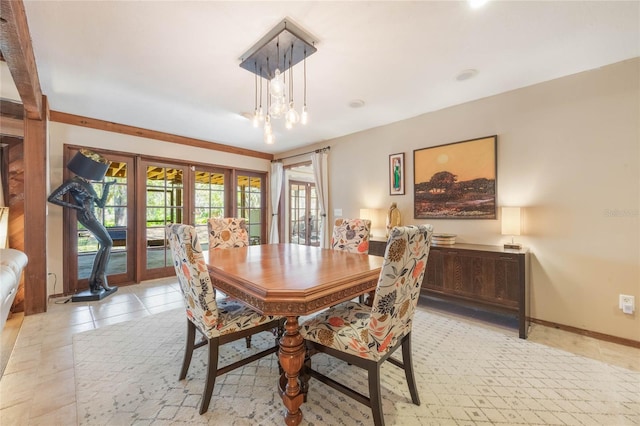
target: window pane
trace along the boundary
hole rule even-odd
[[[183,173],[181,169],[159,167],[149,165],[147,169],[147,199],[146,224],[146,243],[147,269],[161,268],[167,266],[166,262],[168,247],[166,243],[165,226],[170,223],[183,223],[183,205],[184,201],[183,180]]]
[[[245,176],[239,175],[236,182],[237,186],[237,212],[238,216],[246,220],[249,232],[251,244],[261,244],[263,230],[262,217],[263,213],[262,208],[262,178],[254,176]]]

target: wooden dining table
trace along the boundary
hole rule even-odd
[[[279,342],[279,359],[283,372],[278,383],[278,391],[286,408],[285,425],[299,425],[303,416],[300,407],[304,401],[299,378],[305,358],[305,344],[300,332],[299,316],[309,315],[336,304],[375,290],[383,261],[382,257],[294,244],[265,244],[225,250],[210,250],[207,256],[209,273],[214,287],[231,297],[236,298],[265,315],[280,315],[286,317],[285,331]]]

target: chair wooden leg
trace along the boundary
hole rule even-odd
[[[187,320],[187,333],[183,363],[179,377],[179,381],[185,379],[192,358],[193,350],[194,352],[196,330],[195,326],[191,321]]]
[[[309,372],[311,369],[311,358],[310,353],[312,348],[306,345],[305,350],[305,356],[300,376],[300,391],[303,395],[303,402],[307,403],[307,398],[309,387],[309,382],[310,376]]]
[[[279,348],[280,341],[285,331],[284,326],[285,322],[284,318],[278,322],[278,326],[276,330],[276,333],[275,346]],[[280,377],[284,373],[284,369],[283,369],[279,359],[279,357],[278,356],[278,361],[279,375]],[[278,354],[276,351],[276,355]]]
[[[376,363],[376,364],[368,367],[369,397],[375,426],[384,426],[384,420],[380,388],[380,364]]]
[[[413,367],[411,351],[411,333],[404,337],[402,344],[402,352],[405,375],[413,403],[416,405],[420,405],[420,401],[416,384]]]
[[[218,358],[219,338],[208,339],[208,354],[207,373],[204,393],[203,393],[201,405],[199,413],[201,414],[205,413],[208,409],[214,387],[217,374]]]
[[[251,348],[251,336],[247,336],[245,337],[246,343],[246,347],[247,349]]]

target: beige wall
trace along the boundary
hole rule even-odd
[[[535,318],[629,339],[640,341],[640,234],[639,219],[640,197],[640,60],[635,59],[424,115],[319,144],[317,148],[331,144],[329,158],[331,219],[335,208],[342,209],[344,217],[357,216],[361,207],[387,209],[391,201],[397,202],[405,224],[427,222],[413,219],[413,150],[496,134],[498,138],[498,206],[513,205],[526,207],[524,234],[517,239],[531,249],[531,315]],[[500,245],[508,238],[501,236],[499,220],[430,220],[436,231],[455,233],[459,242]],[[404,151],[406,158],[406,196],[389,196],[387,155]],[[625,315],[618,308],[618,297],[622,293],[636,296],[635,315]]]
[[[63,159],[63,145],[68,144],[124,152],[168,158],[178,158],[182,161],[192,161],[203,164],[219,165],[266,172],[270,167],[270,161],[266,160],[160,141],[64,124],[50,121],[49,145],[50,193],[52,189],[57,188],[62,182],[64,168]],[[57,284],[54,290],[55,279],[49,279],[47,294],[62,294],[63,261],[62,254],[62,207],[49,204],[47,218],[47,257],[48,271],[57,275]]]

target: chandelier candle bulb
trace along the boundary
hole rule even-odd
[[[278,68],[276,69],[274,78],[270,81],[270,89],[272,96],[277,97],[281,97],[284,91],[284,85],[283,76]]]

